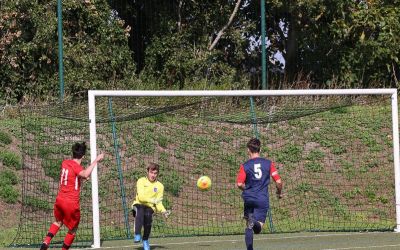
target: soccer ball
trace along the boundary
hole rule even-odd
[[[207,176],[201,176],[197,181],[197,187],[202,191],[206,191],[210,189],[211,187],[211,179]]]

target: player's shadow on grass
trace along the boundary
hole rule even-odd
[[[197,247],[209,247],[212,245],[208,244],[201,244],[199,245],[195,246]]]
[[[158,245],[152,245],[151,244],[150,249],[166,249],[166,247]],[[141,247],[139,247],[134,249],[138,250],[142,250],[145,248]]]

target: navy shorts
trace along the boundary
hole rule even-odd
[[[264,223],[265,223],[267,214],[269,208],[268,203],[264,202],[244,202],[244,218],[247,219],[249,215],[249,214],[253,214],[253,218],[257,221]]]

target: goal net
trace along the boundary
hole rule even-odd
[[[14,241],[14,246],[39,245],[53,219],[52,208],[58,188],[60,164],[63,159],[71,157],[71,144],[81,141],[89,142],[92,161],[98,152],[104,152],[106,156],[93,173],[91,180],[83,185],[81,196],[81,221],[74,245],[99,247],[101,240],[133,238],[134,232],[131,205],[134,198],[136,181],[146,174],[146,168],[151,161],[161,165],[159,180],[165,185],[164,206],[173,212],[168,219],[155,215],[151,237],[242,234],[244,226],[241,193],[235,186],[236,177],[240,164],[247,160],[246,144],[251,137],[258,137],[262,143],[261,155],[275,161],[284,184],[283,199],[276,199],[274,185],[270,185],[270,207],[263,233],[311,231],[380,231],[397,229],[396,214],[396,201],[395,188],[398,184],[398,152],[397,93],[395,89],[375,90],[251,91],[89,91],[89,102],[70,102],[42,107],[30,107],[22,110],[23,152],[23,167],[24,175],[21,219],[17,236]],[[212,179],[212,188],[204,193],[196,188],[196,180],[204,174]],[[62,244],[65,233],[65,228],[52,240],[55,245]],[[85,164],[90,162],[89,151]]]

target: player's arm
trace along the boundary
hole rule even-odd
[[[94,168],[100,160],[101,161],[104,157],[104,153],[100,153],[96,158],[88,167],[80,172],[79,171],[79,176],[83,178],[88,178],[91,174]]]
[[[276,185],[277,190],[276,193],[278,197],[278,198],[282,198],[282,194],[283,184],[278,172],[276,168],[274,163],[271,164],[270,172],[271,176],[273,179]]]
[[[155,202],[156,202],[155,206],[156,206],[157,211],[159,211],[163,214],[165,214],[167,212],[162,202],[163,198],[164,187],[162,186],[160,186],[156,194]]]
[[[236,184],[239,189],[244,190],[245,188],[246,173],[244,169],[244,166],[242,165],[240,165],[239,171],[237,175],[237,179]]]

